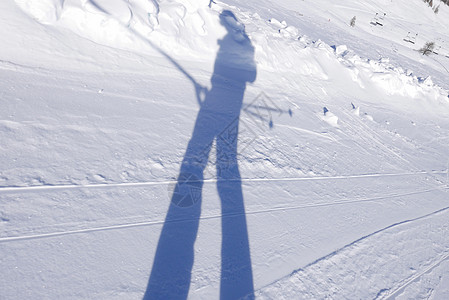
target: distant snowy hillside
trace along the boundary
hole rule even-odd
[[[0,299],[349,299],[446,299],[449,295],[449,30],[449,6],[441,5],[437,13],[421,0],[340,0],[223,1],[197,0],[1,0],[0,32],[3,40],[0,49],[0,256]],[[434,43],[427,56],[419,51],[428,42]]]

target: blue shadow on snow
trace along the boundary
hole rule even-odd
[[[237,155],[238,131],[240,113],[247,82],[255,82],[257,72],[254,60],[254,49],[242,26],[232,12],[224,10],[220,16],[221,23],[228,31],[222,40],[218,41],[220,47],[215,61],[214,72],[211,79],[212,87],[206,94],[199,111],[192,136],[188,144],[157,247],[152,269],[144,299],[186,299],[189,293],[194,255],[194,245],[197,235],[201,211],[203,176],[215,140],[217,181],[217,189],[221,202],[222,220],[221,271],[220,299],[238,299],[246,296],[246,299],[253,299],[254,290],[247,225]]]

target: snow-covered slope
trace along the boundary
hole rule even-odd
[[[105,0],[0,1],[0,29],[4,46],[0,48],[0,265],[0,299],[175,299],[259,298],[264,299],[447,298],[448,266],[449,90],[449,6],[441,5],[437,15],[421,0],[371,1],[283,1]],[[426,57],[417,51],[428,41],[436,42],[435,52]],[[356,15],[355,27],[348,25]]]

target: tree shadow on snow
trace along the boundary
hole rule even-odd
[[[203,177],[212,147],[215,147],[216,155],[217,189],[221,201],[222,215],[221,278],[220,299],[236,299],[246,296],[253,299],[253,280],[247,226],[241,182],[237,158],[237,150],[239,119],[244,94],[247,82],[254,82],[256,77],[256,67],[254,61],[254,49],[244,29],[231,11],[223,11],[220,16],[221,24],[229,31],[219,43],[220,47],[215,61],[214,72],[211,79],[212,87],[206,93],[198,114],[193,132],[186,151],[159,240],[147,288],[144,299],[186,299],[189,292],[194,255],[194,245],[197,235],[201,211]]]

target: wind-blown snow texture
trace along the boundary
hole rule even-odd
[[[304,1],[92,0],[1,0],[0,95],[0,299],[387,299],[448,299],[449,274],[449,117],[449,7],[441,5],[437,14],[421,0]],[[435,42],[434,52],[426,56],[417,51],[427,42]],[[356,15],[355,27],[349,24]]]

